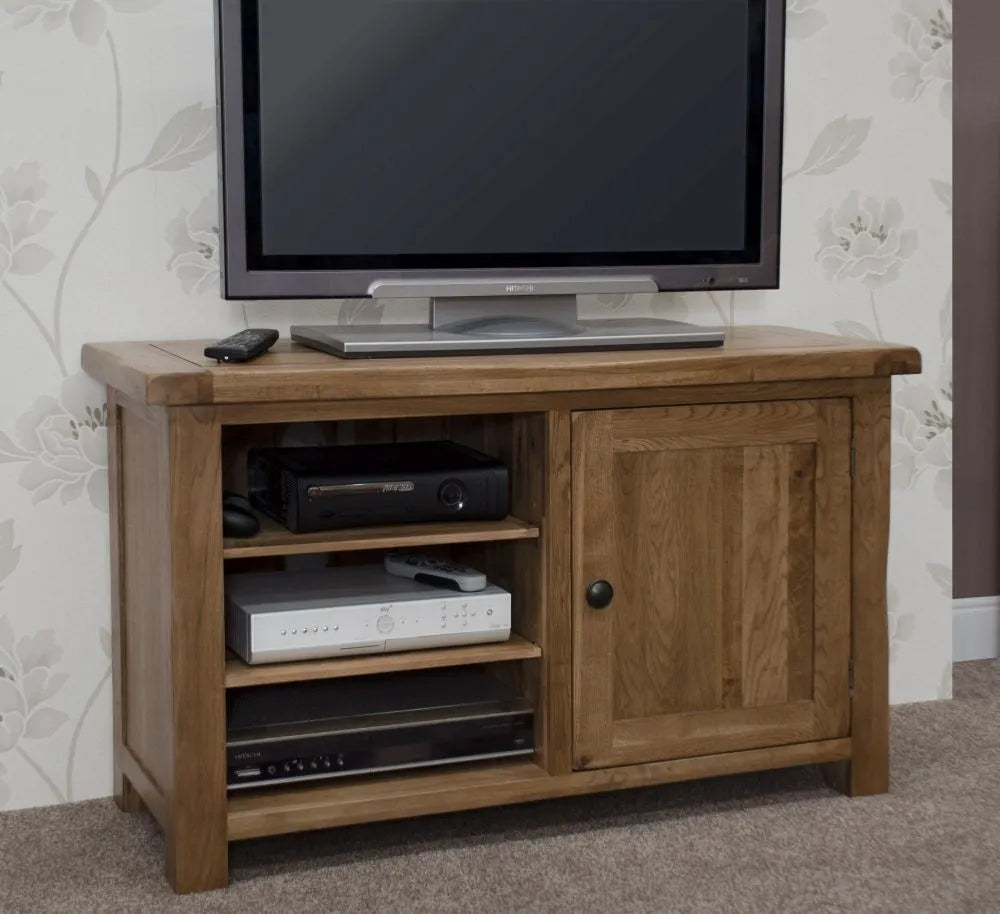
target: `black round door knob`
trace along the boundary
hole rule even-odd
[[[589,606],[595,609],[604,609],[610,605],[614,597],[614,590],[611,584],[604,580],[599,580],[591,584],[587,590],[586,599]]]

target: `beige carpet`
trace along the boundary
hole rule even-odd
[[[827,789],[814,770],[802,769],[397,823],[389,823],[236,845],[231,852],[232,884],[229,890],[179,898],[170,893],[161,874],[161,840],[151,820],[125,816],[108,800],[0,815],[0,912],[18,912],[417,912],[651,912],[1000,912],[1000,661],[960,665],[956,673],[956,701],[893,709],[891,794],[851,801]]]

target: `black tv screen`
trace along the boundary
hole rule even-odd
[[[223,61],[223,109],[235,106],[236,74],[241,88],[241,134],[225,129],[226,208],[227,246],[240,245],[239,267],[257,275],[323,272],[360,280],[417,271],[582,271],[611,268],[761,265],[766,245],[775,246],[777,190],[768,187],[766,161],[780,150],[780,130],[767,126],[768,106],[780,109],[780,85],[768,92],[768,36],[781,22],[768,22],[767,0],[221,0],[223,32],[239,13],[239,43],[229,41],[240,61]],[[293,281],[286,294],[311,294]]]

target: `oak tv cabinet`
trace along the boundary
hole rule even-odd
[[[116,799],[123,810],[148,809],[164,829],[167,879],[181,893],[225,886],[228,880],[228,842],[268,835],[821,762],[835,785],[852,796],[888,790],[887,564],[891,375],[919,372],[921,356],[912,348],[778,328],[735,329],[722,349],[344,361],[284,342],[248,366],[219,366],[201,357],[204,341],[86,345],[83,367],[108,387],[112,525]],[[536,753],[530,758],[245,791],[226,796],[225,691],[233,687],[481,663],[518,686],[536,707]],[[289,556],[314,555],[331,564],[371,561],[378,549],[415,546],[477,565],[513,594],[513,638],[507,643],[250,667],[225,652],[222,573],[241,568],[280,568]],[[221,533],[221,492],[245,487],[245,451],[262,443],[418,440],[445,437],[502,457],[511,473],[511,516],[499,522],[411,525],[295,535],[267,521],[251,540],[227,540]],[[587,588],[601,580],[612,583],[615,599],[603,610],[587,605]]]

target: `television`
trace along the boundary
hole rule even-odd
[[[219,87],[223,295],[227,298],[429,298],[432,306],[428,325],[292,327],[293,338],[344,357],[530,349],[592,349],[721,344],[723,330],[643,318],[578,321],[577,296],[587,294],[777,287],[778,283],[785,0],[218,0],[216,15]]]

